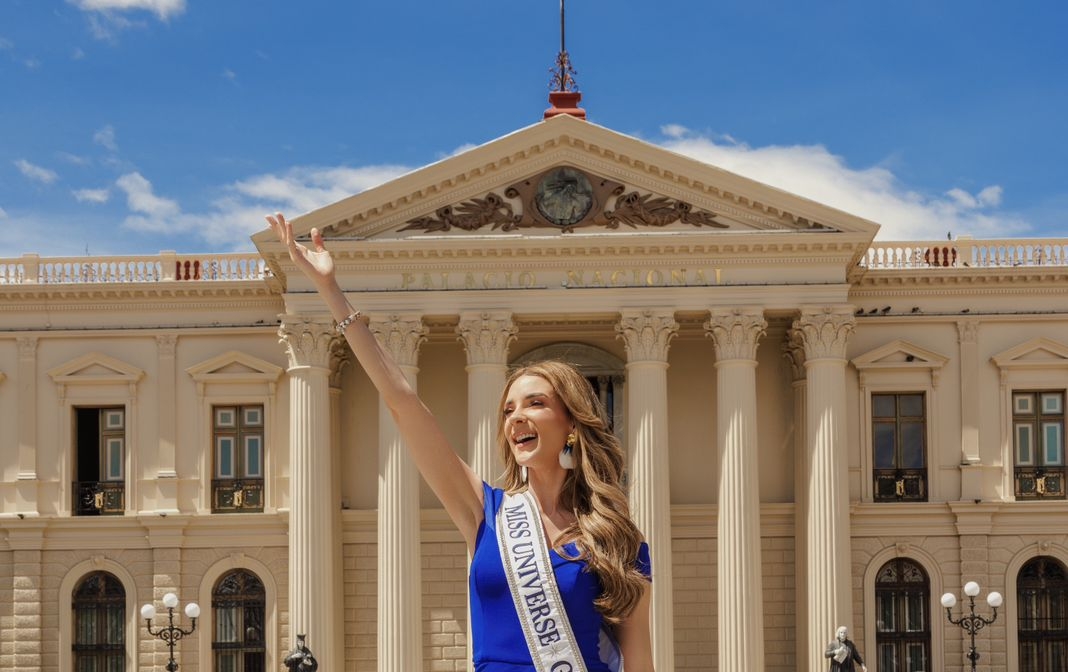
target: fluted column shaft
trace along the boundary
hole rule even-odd
[[[423,669],[422,640],[419,475],[387,405],[380,399],[379,408],[378,578],[378,672],[406,672]],[[376,315],[371,317],[369,327],[382,346],[389,351],[412,387],[416,387],[418,351],[428,332],[418,315]]]
[[[651,310],[629,310],[623,312],[616,330],[625,343],[627,355],[627,432],[630,451],[630,502],[635,521],[650,546],[653,572],[651,618],[654,667],[659,670],[675,669],[674,652],[671,515],[667,385],[667,357],[670,340],[677,334],[678,326],[671,312]]]
[[[794,397],[793,412],[794,486],[795,494],[794,529],[795,547],[794,551],[795,571],[795,658],[799,670],[808,659],[809,646],[806,632],[808,595],[807,571],[807,491],[809,463],[805,428],[807,413],[804,347],[801,333],[790,329],[783,347],[783,354],[788,363],[791,376]]]
[[[845,385],[846,345],[855,325],[852,309],[849,305],[802,309],[801,317],[793,324],[804,342],[806,375],[806,440],[809,458],[808,463],[806,545],[808,649],[809,669],[815,671],[827,667],[823,654],[825,640],[829,641],[839,625],[852,626],[849,500],[847,455],[844,446],[846,407]]]
[[[719,669],[724,670],[764,670],[763,602],[757,427],[756,368],[756,352],[759,339],[766,331],[766,322],[760,309],[714,309],[706,326],[707,333],[715,340],[717,380],[717,445],[720,470],[717,525],[717,588]]]
[[[335,643],[339,636],[334,616],[337,591],[333,583],[335,572],[335,554],[340,552],[340,541],[336,536],[334,518],[338,506],[332,499],[331,406],[329,390],[330,354],[335,334],[328,320],[301,316],[285,315],[279,331],[289,356],[290,433],[289,596],[291,642],[300,634],[307,634],[309,646],[325,669],[339,669],[343,662],[335,659]]]
[[[510,312],[461,313],[457,334],[464,346],[467,355],[468,393],[468,440],[470,448],[470,466],[485,482],[493,482],[502,473],[503,468],[496,440],[499,402],[507,376],[507,348],[516,337],[517,331]]]

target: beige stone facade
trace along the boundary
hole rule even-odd
[[[1006,596],[997,620],[979,635],[980,669],[1021,672],[1020,572],[1037,557],[1068,564],[1068,505],[1063,495],[1064,399],[1068,386],[1068,240],[872,242],[879,226],[564,115],[558,116],[296,219],[298,231],[325,230],[343,288],[411,378],[455,447],[489,480],[498,469],[492,445],[496,397],[508,367],[526,359],[560,357],[580,363],[599,383],[629,457],[628,481],[634,515],[653,547],[655,655],[658,670],[824,670],[823,650],[838,625],[848,625],[872,672],[887,645],[884,568],[901,557],[922,570],[920,616],[929,672],[963,671],[968,640],[946,618],[938,597],[971,579]],[[365,377],[334,335],[324,307],[268,232],[254,236],[255,254],[64,259],[29,254],[0,264],[0,669],[73,670],[72,594],[85,576],[101,570],[118,579],[125,594],[125,669],[160,669],[167,649],[147,633],[138,608],[170,591],[204,606],[198,629],[177,647],[182,670],[214,670],[212,592],[228,571],[245,569],[263,582],[265,669],[277,671],[297,632],[305,632],[323,670],[468,670],[465,548],[433,496],[406,462],[400,437]],[[261,506],[225,514],[217,509],[219,407],[262,409],[260,483]],[[873,430],[878,405],[907,394],[921,400],[918,428],[924,465],[881,472]],[[76,483],[85,480],[87,409],[119,412],[96,478],[121,492],[114,515],[95,515],[110,494],[78,499]],[[1050,405],[1032,425],[1048,442],[1026,497],[1017,490],[1023,418],[1032,401]],[[538,195],[562,183],[579,193],[566,208]]]

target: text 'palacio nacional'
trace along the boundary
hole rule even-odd
[[[845,624],[872,670],[960,671],[968,667],[969,636],[948,620],[939,598],[971,581],[1005,596],[996,618],[979,636],[979,669],[1018,672],[1066,669],[1068,657],[1068,505],[1065,487],[1065,398],[1068,393],[1068,240],[874,241],[879,225],[597,126],[559,97],[545,120],[295,219],[299,236],[319,227],[337,261],[339,282],[441,423],[452,445],[491,483],[502,473],[495,445],[498,395],[510,367],[550,357],[579,364],[601,396],[628,454],[627,482],[633,514],[651,547],[653,644],[657,671],[825,671],[824,647]],[[29,254],[0,263],[0,669],[50,671],[163,669],[168,646],[147,632],[139,608],[169,593],[202,606],[196,629],[176,649],[183,671],[276,671],[301,633],[324,671],[468,670],[466,546],[410,462],[388,411],[336,332],[324,304],[269,231],[253,235],[256,253],[59,258]]]

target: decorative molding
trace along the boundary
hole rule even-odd
[[[280,367],[237,350],[231,350],[189,367],[185,370],[198,384],[223,383],[233,384],[246,383],[266,383],[273,386],[285,370]]]
[[[278,331],[280,342],[284,344],[289,360],[289,368],[304,366],[312,366],[329,369],[330,362],[331,342],[337,335],[332,325],[323,320],[296,315],[284,315]]]
[[[725,224],[717,221],[714,213],[694,209],[691,204],[674,198],[632,190],[628,192],[624,184],[591,174],[572,166],[555,166],[538,175],[511,185],[504,190],[504,197],[492,191],[483,196],[438,208],[432,216],[422,216],[410,220],[399,231],[420,229],[426,232],[444,232],[456,228],[466,231],[478,230],[486,226],[508,232],[521,228],[546,227],[569,233],[580,227],[597,226],[609,229],[618,229],[621,223],[636,229],[641,226],[662,227],[678,222],[698,227],[730,228]],[[517,209],[509,200],[519,200]]]
[[[144,371],[134,366],[98,352],[90,352],[51,369],[47,373],[57,385],[78,384],[99,384],[126,383],[132,385],[140,381],[145,375]]]
[[[991,361],[1001,370],[1014,369],[1034,369],[1043,370],[1068,368],[1068,345],[1043,337],[1037,337],[992,356]]]
[[[805,350],[806,361],[821,359],[844,359],[848,340],[855,327],[855,319],[851,306],[803,307],[800,319],[794,321],[793,328],[801,333]]]
[[[509,345],[516,340],[518,331],[510,312],[482,312],[482,313],[462,315],[455,332],[465,348],[468,365],[487,364],[502,364],[506,362]]]
[[[616,328],[618,338],[624,341],[628,363],[647,361],[666,362],[670,342],[677,333],[679,326],[672,313],[651,309],[624,311]]]
[[[750,308],[730,308],[726,309],[712,309],[710,318],[705,324],[706,336],[713,338],[717,362],[729,360],[755,360],[758,344],[767,331],[767,323],[762,310]]]
[[[851,362],[861,375],[861,387],[865,386],[868,375],[874,372],[907,371],[925,371],[929,373],[932,386],[937,388],[940,371],[950,358],[899,339],[857,356]]]
[[[806,378],[804,337],[800,330],[793,328],[789,328],[783,341],[782,350],[782,355],[787,361],[792,375],[791,380],[794,382],[802,381]]]
[[[418,349],[426,339],[429,331],[418,315],[405,315],[391,314],[389,315],[370,315],[369,328],[379,342],[393,357],[400,366],[418,366]]]

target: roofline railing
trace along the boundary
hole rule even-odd
[[[262,257],[255,253],[181,255],[166,250],[158,255],[99,257],[41,257],[35,254],[26,254],[16,259],[0,259],[0,285],[134,283],[193,281],[237,281],[262,280],[271,274]]]
[[[874,270],[956,268],[993,268],[1059,266],[1068,266],[1068,239],[1025,239],[979,240],[962,237],[952,241],[908,241],[874,242],[860,261],[861,266]]]

